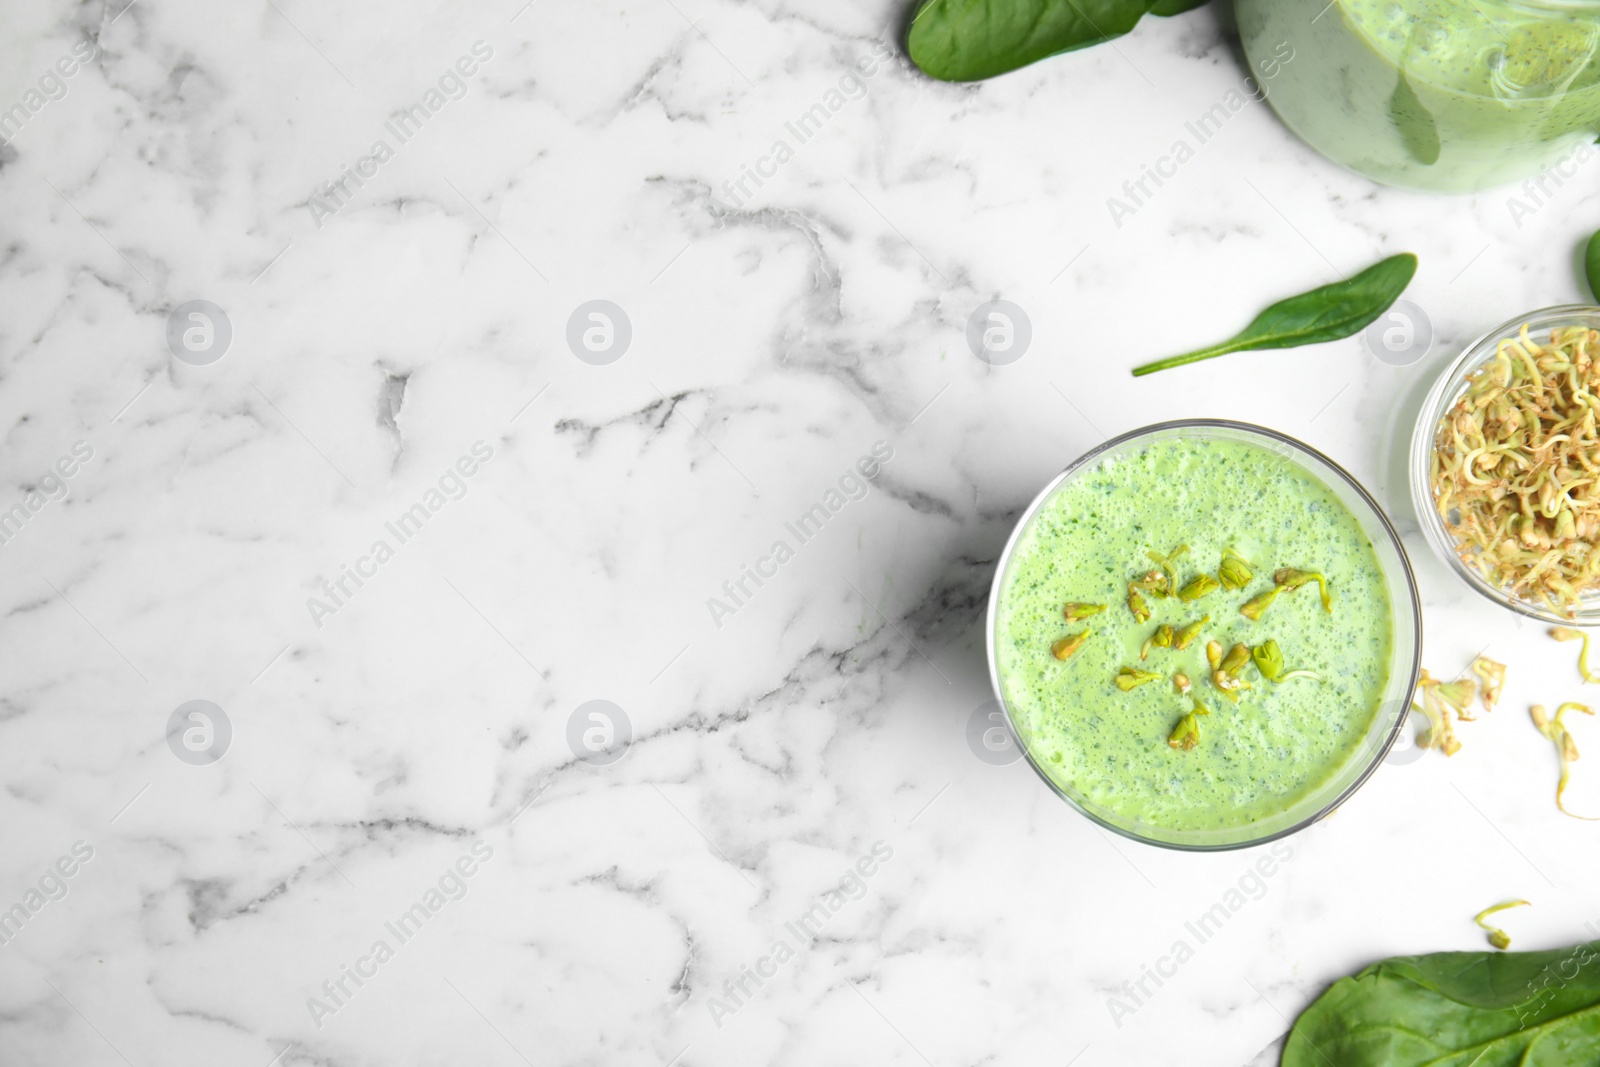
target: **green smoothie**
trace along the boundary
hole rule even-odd
[[[1543,189],[1535,207],[1577,169],[1568,157],[1600,133],[1600,5],[1596,0],[1278,0],[1237,0],[1238,22],[1245,50],[1253,63],[1274,69],[1271,81],[1263,81],[1268,100],[1290,128],[1325,156],[1388,184],[1441,191],[1471,191],[1515,181],[1563,163],[1564,171]]]
[[[1074,475],[1046,501],[1015,544],[996,606],[995,656],[1003,696],[1035,762],[1067,792],[1124,819],[1172,830],[1222,830],[1251,824],[1283,811],[1328,781],[1357,754],[1379,709],[1390,665],[1392,621],[1385,580],[1376,554],[1358,522],[1330,490],[1306,470],[1259,446],[1233,440],[1156,440]],[[1129,585],[1158,567],[1146,553],[1169,554],[1181,544],[1189,547],[1171,563],[1180,587],[1207,573],[1213,585],[1226,550],[1238,554],[1253,574],[1240,588],[1218,587],[1194,600],[1143,595],[1150,617],[1141,623],[1129,606]],[[1315,672],[1273,683],[1254,663],[1232,672],[1246,685],[1235,704],[1216,686],[1206,644],[1259,646],[1275,640],[1287,671]],[[1319,572],[1326,578],[1332,611],[1325,611],[1316,582],[1280,590],[1256,621],[1240,613],[1241,606],[1274,589],[1279,567]],[[1188,647],[1140,649],[1164,622],[1177,631],[1207,615],[1211,617]],[[1168,741],[1197,699],[1210,713],[1196,718],[1199,741],[1187,749]],[[1124,667],[1160,675],[1123,692],[1113,680]],[[1090,635],[1064,660],[1052,653],[1052,645],[1087,630]],[[1064,610],[1069,603],[1105,605],[1107,610],[1071,622]],[[1193,682],[1187,696],[1172,681],[1179,672]]]

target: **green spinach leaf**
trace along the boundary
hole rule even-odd
[[[1170,17],[1198,7],[1204,4],[1207,0],[1156,0],[1149,7],[1149,14],[1164,17]]]
[[[1535,952],[1452,952],[1387,959],[1336,982],[1301,1014],[1285,1044],[1281,1067],[1501,1067],[1590,1067],[1600,1061],[1600,940],[1566,949]]]
[[[1282,300],[1263,311],[1237,336],[1221,344],[1136,367],[1132,373],[1136,377],[1238,351],[1292,347],[1341,339],[1359,332],[1385,312],[1408,286],[1418,266],[1415,254],[1403,253],[1385,259],[1347,279]]]
[[[1600,303],[1600,231],[1597,231],[1590,239],[1587,246],[1585,265],[1588,284],[1596,301]]]
[[[1400,71],[1398,83],[1389,103],[1389,114],[1400,135],[1402,142],[1411,158],[1425,166],[1437,163],[1441,150],[1441,143],[1435,118],[1417,96],[1404,70]]]
[[[1017,69],[1046,57],[1096,44],[1128,33],[1146,12],[1158,7],[1160,14],[1174,14],[1198,5],[1205,0],[923,0],[910,25],[906,50],[919,68],[936,79],[957,82],[977,81]]]

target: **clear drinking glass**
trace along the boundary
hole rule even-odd
[[[1466,387],[1468,376],[1494,357],[1502,340],[1517,337],[1525,323],[1534,340],[1547,340],[1552,329],[1574,326],[1600,330],[1600,306],[1562,305],[1529,312],[1503,323],[1466,347],[1462,354],[1441,374],[1424,401],[1412,439],[1409,461],[1411,493],[1422,531],[1437,555],[1465,585],[1492,601],[1518,613],[1557,624],[1600,625],[1600,592],[1586,593],[1571,618],[1555,612],[1542,599],[1525,598],[1489,581],[1477,568],[1461,558],[1457,543],[1435,506],[1432,485],[1432,461],[1435,441],[1441,419],[1455,404]]]
[[[1267,428],[1233,421],[1198,419],[1155,424],[1109,440],[1079,458],[1043,488],[1018,521],[999,559],[987,615],[987,647],[992,685],[1014,739],[1034,770],[1054,792],[1095,822],[1129,838],[1174,849],[1208,851],[1248,847],[1291,834],[1324,817],[1351,796],[1384,759],[1407,719],[1420,666],[1422,631],[1420,603],[1411,566],[1399,538],[1378,504],[1352,476],[1330,459],[1296,439]],[[1382,698],[1361,746],[1326,781],[1271,816],[1247,825],[1222,829],[1184,830],[1139,822],[1103,808],[1048,772],[1032,749],[1007,700],[996,655],[998,607],[1018,540],[1050,497],[1070,481],[1119,456],[1137,452],[1153,441],[1173,439],[1241,442],[1261,447],[1302,468],[1331,490],[1362,527],[1375,552],[1385,578],[1393,627],[1388,678]]]
[[[1237,0],[1236,7],[1243,46],[1268,101],[1292,130],[1328,158],[1383,183],[1432,191],[1473,191],[1513,182],[1554,168],[1554,176],[1528,188],[1531,211],[1600,152],[1593,147],[1600,120],[1600,0]]]

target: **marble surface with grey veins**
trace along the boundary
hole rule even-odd
[[[1600,916],[1594,829],[1554,811],[1555,762],[1526,705],[1581,698],[1572,652],[1458,587],[1417,535],[1402,458],[1423,391],[1465,341],[1523,310],[1580,298],[1573,251],[1600,211],[1593,183],[1569,181],[1536,213],[1514,213],[1504,192],[1446,199],[1379,188],[1320,159],[1250,101],[1129,213],[1110,205],[1245,76],[1226,23],[1209,7],[975,87],[929,82],[899,54],[900,1],[512,0],[454,5],[45,1],[3,14],[0,315],[0,757],[6,846],[0,859],[0,1062],[24,1065],[870,1064],[1266,1065],[1294,1015],[1334,979],[1386,954],[1483,947],[1470,916],[1503,898],[1534,901],[1505,920],[1521,948],[1569,944]],[[1304,437],[1366,481],[1405,533],[1425,599],[1429,669],[1453,677],[1480,648],[1512,665],[1503,708],[1464,728],[1460,755],[1398,756],[1262,878],[1259,852],[1182,855],[1113,838],[1064,806],[1010,753],[984,747],[984,609],[997,553],[1019,512],[1051,474],[1103,438],[1156,420],[1203,415],[1253,420]],[[1422,257],[1410,298],[1433,333],[1420,360],[1378,359],[1364,340],[1244,355],[1135,381],[1130,366],[1232,334],[1266,302],[1405,249]],[[968,347],[968,318],[992,300],[1010,301],[1025,349],[985,362]],[[1186,924],[1236,898],[1204,943]],[[1600,797],[1577,773],[1572,806]]]

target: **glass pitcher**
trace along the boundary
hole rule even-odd
[[[1600,152],[1592,146],[1600,132],[1600,0],[1236,0],[1240,34],[1253,68],[1274,71],[1262,84],[1268,100],[1293,132],[1331,159],[1385,184],[1435,191],[1467,192],[1505,184],[1558,166],[1568,178]],[[1600,165],[1590,184],[1600,184]]]

